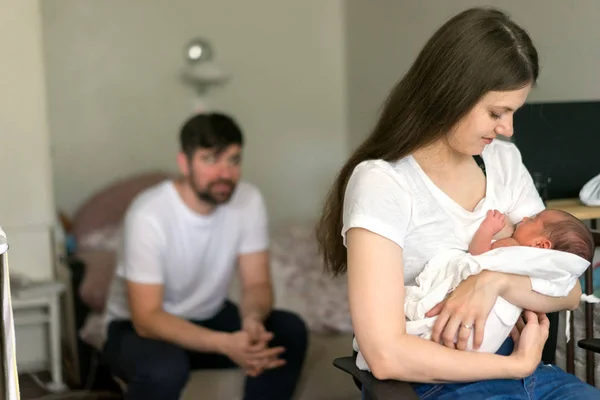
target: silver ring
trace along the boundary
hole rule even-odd
[[[467,329],[472,329],[473,327],[473,325],[469,325],[461,323],[461,326]]]

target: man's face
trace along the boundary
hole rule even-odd
[[[186,177],[191,187],[201,201],[211,205],[218,205],[227,202],[230,198],[241,176],[241,145],[234,144],[225,148],[219,153],[214,149],[198,148],[191,159],[186,157],[188,167],[182,168],[182,172]]]

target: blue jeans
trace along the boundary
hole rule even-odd
[[[541,363],[531,376],[520,380],[503,379],[487,380],[469,383],[439,384],[412,384],[414,389],[421,400],[441,400],[460,399],[477,400],[481,399],[492,400],[532,400],[583,400],[600,399],[600,390],[582,381],[573,375],[567,373],[555,365],[548,365]],[[497,354],[508,355],[512,353],[513,343],[511,337],[504,342]]]

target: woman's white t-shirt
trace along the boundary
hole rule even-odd
[[[482,157],[486,167],[487,181],[485,198],[477,205],[474,211],[467,211],[451,199],[430,180],[411,155],[395,162],[376,160],[364,161],[355,168],[347,185],[344,202],[342,234],[346,243],[346,232],[351,228],[357,227],[366,229],[389,239],[403,248],[404,277],[405,285],[414,284],[414,280],[424,267],[427,261],[437,254],[449,249],[462,249],[466,251],[475,232],[490,209],[496,209],[507,215],[511,222],[516,223],[524,217],[533,215],[543,210],[544,205],[527,170],[522,162],[521,155],[515,144],[502,141],[494,141],[483,150]]]

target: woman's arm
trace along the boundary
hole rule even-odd
[[[537,312],[542,312],[546,313],[565,310],[574,310],[579,306],[582,293],[581,285],[578,281],[567,297],[552,297],[543,295],[533,291],[530,278],[526,276],[495,272],[486,271],[486,273],[490,273],[493,279],[498,281],[500,296],[509,302],[522,308]]]
[[[490,299],[489,295],[499,296],[513,304],[530,311],[544,313],[577,308],[581,295],[581,288],[578,281],[567,297],[552,297],[539,294],[532,289],[530,277],[491,271],[483,271],[476,275],[473,275],[460,283],[457,288],[440,303],[426,313],[426,317],[432,317],[437,316],[432,332],[432,340],[452,348],[465,349],[468,336],[461,336],[460,323],[474,324],[474,347],[478,348],[483,341],[485,324],[490,308],[486,302]],[[458,342],[454,343],[454,339],[458,334]]]
[[[533,335],[528,337],[527,345],[523,345],[523,338],[518,350],[509,357],[486,353],[468,352],[451,349],[430,341],[406,333],[404,307],[404,281],[402,259],[402,249],[395,243],[379,235],[361,228],[352,228],[347,232],[349,301],[354,331],[362,353],[375,377],[379,379],[393,379],[417,382],[471,381],[499,378],[519,378],[529,375],[539,362],[545,339],[543,335],[544,328],[539,324],[536,332],[533,325],[528,325]]]

